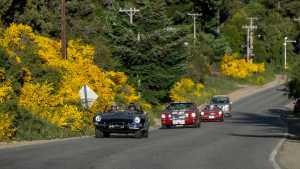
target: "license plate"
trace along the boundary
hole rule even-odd
[[[173,124],[176,125],[184,125],[185,124],[185,120],[173,120]]]
[[[124,125],[109,125],[109,128],[124,128]]]
[[[209,116],[209,119],[214,119],[216,117],[212,116]]]

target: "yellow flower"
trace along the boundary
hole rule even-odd
[[[225,54],[222,61],[220,66],[222,74],[232,77],[242,79],[249,77],[256,73],[262,73],[266,70],[265,69],[264,63],[258,64],[246,62],[246,60],[244,59],[239,59],[237,58],[237,54],[234,54],[231,56],[227,54]]]
[[[9,112],[5,113],[0,112],[0,140],[6,140],[11,138],[14,137],[16,129],[13,125],[13,120],[14,122],[15,117],[11,115],[10,114]]]
[[[22,79],[24,83],[22,87],[18,105],[30,111],[33,115],[46,120],[60,127],[68,127],[74,130],[80,130],[83,126],[82,118],[92,118],[92,113],[80,111],[80,105],[79,90],[83,85],[87,85],[96,92],[99,96],[90,111],[103,111],[118,98],[124,103],[139,102],[139,98],[136,91],[132,86],[128,85],[128,77],[123,72],[106,72],[96,65],[93,58],[95,51],[93,46],[85,44],[78,40],[69,40],[67,49],[68,55],[67,59],[62,58],[60,52],[61,45],[60,41],[43,36],[34,33],[31,27],[26,25],[13,23],[0,34],[0,47],[4,49],[8,55],[10,61],[14,64],[22,63],[25,58],[31,56],[27,56],[23,53],[29,48],[38,59],[42,60],[41,66],[50,67],[54,69],[59,74],[60,78],[56,85],[50,82],[45,82],[33,83],[39,81],[33,78],[31,70],[26,67],[22,67]],[[0,103],[4,102],[9,98],[12,91],[11,85],[7,82],[0,85]],[[5,71],[0,70],[0,80],[5,80]]]
[[[192,80],[187,78],[184,78],[177,82],[176,82],[172,89],[170,91],[170,98],[174,101],[181,102],[188,101],[192,101],[197,97],[201,97],[203,94],[204,85],[200,83],[196,83]]]

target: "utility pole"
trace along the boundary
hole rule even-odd
[[[216,31],[218,34],[219,36],[220,34],[220,9],[218,6],[217,13],[217,27]]]
[[[120,7],[119,12],[123,12],[127,14],[129,16],[130,20],[130,24],[132,25],[133,23],[133,19],[134,15],[138,12],[140,12],[140,10],[135,8],[123,9],[121,9]],[[137,75],[137,80],[138,92],[138,96],[141,97],[141,80],[138,74]],[[138,44],[141,40],[141,36],[140,32],[138,32],[137,37]]]
[[[133,19],[134,15],[138,12],[140,12],[140,10],[135,8],[125,9],[121,9],[120,7],[119,12],[125,12],[130,18],[130,24],[133,24]]]
[[[63,59],[67,59],[67,47],[66,32],[66,23],[65,16],[66,18],[65,7],[65,0],[61,0],[61,55]]]
[[[254,55],[253,48],[254,50],[253,44],[254,40],[253,38],[254,30],[258,28],[256,27],[258,26],[254,25],[254,20],[257,20],[257,18],[252,17],[248,18],[250,22],[250,24],[248,25],[243,26],[244,29],[247,29],[247,53],[246,55],[248,63],[250,60],[250,58],[254,57]]]
[[[288,40],[288,37],[285,37],[284,40],[284,45],[283,43],[284,47],[284,69],[287,69],[287,43],[294,43],[297,41],[293,40]]]
[[[188,15],[193,17],[194,27],[194,44],[195,46],[196,38],[197,38],[196,35],[196,18],[202,16],[202,14],[194,13],[188,13]]]

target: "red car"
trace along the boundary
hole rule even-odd
[[[172,103],[167,106],[166,110],[162,113],[161,114],[161,124],[162,128],[169,128],[172,126],[191,126],[196,128],[200,127],[200,123],[201,123],[200,119],[200,115],[199,111],[197,107],[194,103],[186,102],[181,102],[179,103]]]
[[[215,105],[208,105],[202,110],[201,115],[202,122],[203,121],[218,121],[223,122],[224,120],[224,114],[222,110],[222,109]]]

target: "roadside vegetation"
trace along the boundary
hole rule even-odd
[[[5,0],[0,2],[0,140],[46,139],[91,134],[92,130],[91,119],[95,112],[104,112],[114,103],[126,105],[132,102],[139,102],[148,113],[153,123],[163,109],[165,104],[172,101],[193,101],[199,104],[205,103],[213,94],[225,94],[244,85],[261,85],[272,80],[277,72],[283,72],[283,40],[286,35],[291,39],[300,40],[299,27],[292,19],[299,16],[300,1],[287,1],[279,7],[272,0],[243,1],[237,0],[193,0],[189,1],[133,0],[116,1],[106,0],[95,1],[91,0],[84,1],[78,0],[66,1],[67,17],[68,59],[63,59],[60,55],[60,20],[59,1],[47,0],[20,1],[16,0]],[[287,49],[291,80],[289,84],[291,97],[300,97],[300,74],[299,43],[289,44]],[[249,24],[247,17],[257,17],[254,41],[254,58],[249,62],[245,60],[245,50],[246,31],[242,26]],[[78,93],[80,88],[85,84],[89,85],[99,96],[95,104],[88,110],[82,107]],[[130,24],[128,17],[125,13],[120,13],[118,9],[135,7],[141,10],[134,17],[134,23]],[[192,19],[187,12],[202,13],[202,17],[197,19],[197,41],[193,40],[193,28]]]

